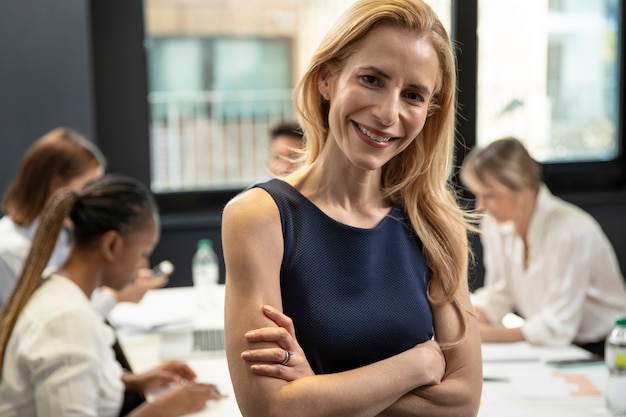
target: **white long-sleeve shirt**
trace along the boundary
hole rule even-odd
[[[39,224],[39,218],[26,227],[18,225],[7,215],[0,218],[0,308],[4,304],[11,293],[32,244],[32,240]],[[64,229],[60,234],[48,264],[48,270],[53,271],[60,267],[67,257],[71,248],[69,232]],[[111,291],[105,289],[97,289],[92,296],[93,307],[105,318],[118,301]]]
[[[476,290],[473,296],[474,305],[482,309],[490,320],[495,323],[500,322],[505,314],[515,309],[525,320],[521,329],[525,339],[534,344],[549,345],[559,345],[596,342],[605,338],[612,328],[617,317],[626,316],[626,286],[613,249],[607,237],[593,217],[581,209],[552,195],[544,184],[540,190],[528,230],[528,265],[524,268],[524,246],[512,223],[499,224],[487,214],[481,224],[481,240],[484,254],[485,286]]]
[[[0,380],[0,417],[70,416],[75,417],[92,416],[103,417],[117,417],[123,401],[124,385],[121,378],[123,370],[115,359],[112,347],[114,340],[113,331],[94,310],[88,298],[75,283],[60,275],[53,275],[43,283],[30,299],[18,319],[5,353],[3,374]]]

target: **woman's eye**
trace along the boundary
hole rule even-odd
[[[416,92],[406,92],[404,96],[410,101],[418,103],[420,103],[424,102],[424,99],[422,95]]]
[[[378,79],[374,76],[369,75],[365,75],[360,78],[367,84],[374,85],[378,83]]]

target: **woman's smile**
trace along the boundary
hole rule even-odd
[[[394,137],[390,135],[384,135],[383,132],[377,131],[373,131],[353,121],[352,122],[359,137],[365,142],[374,146],[379,147],[383,147],[390,142],[398,139],[398,137]]]

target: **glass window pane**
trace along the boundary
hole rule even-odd
[[[516,136],[525,142],[535,158],[542,162],[610,161],[619,155],[618,129],[619,95],[619,20],[620,0],[480,0],[478,12],[477,144],[482,145],[506,135]]]
[[[270,176],[267,170],[270,127],[281,120],[293,118],[292,88],[308,64],[311,56],[329,27],[353,0],[199,0],[190,1],[170,0],[144,0],[148,66],[151,144],[152,189],[156,192],[232,189],[244,187]],[[446,28],[450,27],[450,0],[432,0],[428,2],[438,12]]]

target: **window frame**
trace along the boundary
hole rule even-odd
[[[452,0],[452,36],[461,47],[457,50],[458,68],[458,87],[459,115],[457,125],[457,133],[460,143],[456,154],[457,165],[460,166],[468,152],[476,143],[476,131],[477,67],[477,58],[478,42],[476,34],[478,26],[478,0]],[[617,129],[618,155],[614,160],[608,161],[576,162],[542,162],[544,181],[554,194],[572,194],[595,193],[602,194],[626,191],[626,144],[622,119],[620,117]],[[619,80],[618,115],[624,111],[624,80],[625,54],[620,52],[619,61]],[[624,1],[620,2],[620,31],[618,51],[622,51],[626,38],[625,24],[626,20]]]

